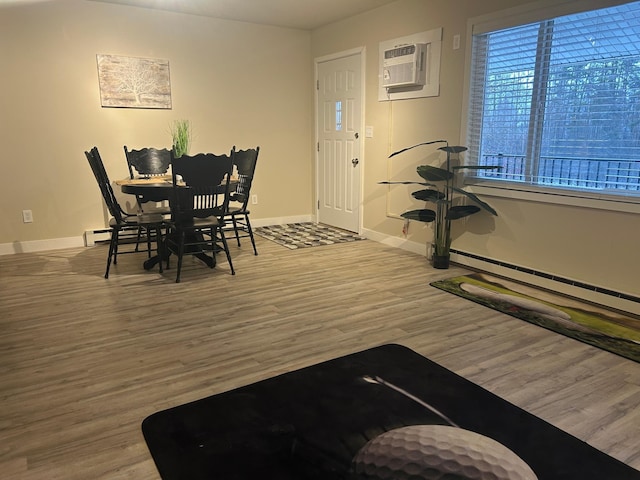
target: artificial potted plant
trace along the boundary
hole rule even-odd
[[[456,173],[463,169],[476,170],[502,168],[498,166],[490,166],[452,165],[450,157],[467,150],[465,146],[450,146],[446,140],[436,140],[418,144],[402,149],[391,154],[390,158],[406,151],[420,146],[445,142],[446,146],[438,148],[447,154],[445,168],[423,165],[417,166],[417,173],[427,182],[401,181],[384,181],[379,184],[413,184],[428,187],[411,193],[414,198],[435,204],[435,210],[429,208],[408,211],[400,215],[404,218],[427,223],[435,222],[433,244],[434,248],[432,259],[434,268],[448,268],[449,263],[451,240],[451,221],[466,217],[483,210],[497,216],[496,211],[489,205],[473,194],[455,185]],[[474,204],[454,204],[457,195],[472,201]]]
[[[189,153],[192,136],[191,138],[191,126],[189,120],[176,120],[171,124],[172,146],[176,157],[180,157],[185,154]]]

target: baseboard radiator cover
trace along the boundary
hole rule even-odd
[[[594,303],[640,316],[640,297],[632,294],[617,291],[537,270],[470,253],[455,249],[451,249],[451,261],[458,264],[471,267],[525,283],[586,300]]]
[[[97,243],[102,242],[110,242],[110,234],[111,230],[107,228],[100,229],[88,230],[84,232],[84,243],[86,247],[93,246]]]

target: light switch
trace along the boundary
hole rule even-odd
[[[365,137],[368,138],[372,138],[373,136],[373,126],[366,126],[365,129]]]

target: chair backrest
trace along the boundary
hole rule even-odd
[[[193,156],[185,155],[176,158],[172,152],[173,193],[170,203],[172,217],[173,221],[180,223],[187,222],[195,217],[219,216],[227,210],[229,199],[229,183],[233,167],[234,149],[230,155],[198,154]]]
[[[147,175],[151,176],[158,175],[163,175],[167,173],[171,164],[171,153],[168,149],[145,148],[138,150],[129,150],[125,144],[124,149],[131,178],[134,178],[136,171],[138,175]]]
[[[106,205],[111,215],[118,223],[122,223],[124,219],[124,212],[117,200],[113,190],[107,173],[97,147],[93,147],[90,152],[84,151],[97,182]]]
[[[260,148],[259,146],[254,149],[241,150],[235,151],[234,164],[237,168],[238,178],[238,182],[234,192],[231,194],[230,201],[242,203],[242,208],[246,208],[250,197],[250,193]]]

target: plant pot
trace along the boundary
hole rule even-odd
[[[433,255],[432,260],[432,264],[434,268],[439,269],[448,269],[449,265],[450,255]]]

